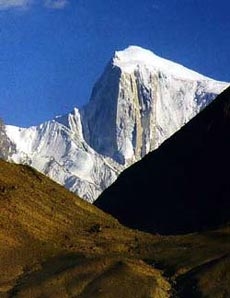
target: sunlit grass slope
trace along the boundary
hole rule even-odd
[[[230,229],[227,225],[216,231],[207,231],[200,234],[193,234],[178,236],[164,237],[160,235],[153,235],[129,229],[119,224],[117,220],[101,211],[94,206],[82,200],[59,185],[29,167],[12,164],[0,160],[0,297],[39,297],[118,298],[139,298],[190,297],[230,297],[228,282],[229,274]]]

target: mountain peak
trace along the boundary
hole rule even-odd
[[[113,64],[109,63],[104,72],[93,88],[90,100],[85,106],[66,115],[57,117],[38,126],[25,129],[7,126],[6,130],[9,138],[16,147],[16,151],[11,158],[15,162],[28,164],[42,172],[84,198],[92,202],[107,187],[115,180],[119,173],[129,165],[143,157],[149,152],[156,149],[161,143],[186,123],[216,97],[228,84],[208,79],[177,64],[159,57],[150,51],[136,46],[131,46],[124,50],[116,52],[113,59]]]
[[[133,62],[142,62],[140,63],[146,62],[150,62],[154,59],[161,58],[159,57],[151,51],[143,48],[139,46],[131,45],[129,46],[123,50],[117,51],[115,53],[115,60],[132,63]]]
[[[187,68],[180,64],[171,61],[161,57],[157,55],[151,51],[135,45],[132,45],[121,51],[116,51],[113,60],[113,65],[117,66],[126,72],[130,73],[141,67],[145,67],[152,71],[161,71],[167,74],[180,78],[191,80],[209,80],[211,79],[201,74]]]

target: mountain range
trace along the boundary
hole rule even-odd
[[[136,46],[131,46],[124,50],[116,52],[92,90],[91,98],[87,104],[80,109],[76,108],[70,113],[33,127],[23,128],[7,125],[6,129],[8,137],[14,147],[13,154],[7,159],[17,163],[30,165],[88,201],[93,202],[101,193],[105,189],[111,185],[122,171],[143,157],[151,151],[157,149],[159,145],[184,125],[205,107],[222,91],[227,87],[228,83],[216,81],[186,68],[178,64],[162,58],[147,50]]]

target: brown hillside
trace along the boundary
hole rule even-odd
[[[0,161],[0,297],[41,297],[116,298],[143,297],[147,298],[170,297],[226,297],[230,296],[228,282],[219,283],[223,276],[227,282],[230,274],[229,264],[230,236],[230,230],[227,226],[217,231],[211,231],[201,234],[194,234],[179,236],[164,237],[131,230],[119,224],[118,221],[86,202],[78,198],[67,190],[31,168]],[[195,288],[201,296],[183,296],[185,292],[193,294]]]

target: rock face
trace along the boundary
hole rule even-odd
[[[7,134],[16,147],[16,152],[11,158],[14,162],[29,164],[87,200],[93,202],[102,191],[110,185],[125,168],[142,158],[149,152],[155,149],[166,139],[170,136],[204,108],[208,104],[223,90],[227,87],[227,83],[213,80],[175,63],[159,57],[147,50],[135,46],[131,46],[123,51],[118,51],[108,64],[104,72],[95,85],[89,102],[81,109],[75,108],[73,112],[67,115],[59,117],[35,127],[23,128],[7,126]]]
[[[119,219],[125,225],[144,231],[165,234],[174,234],[195,232],[217,227],[230,222],[230,185],[228,173],[230,166],[230,88],[228,88],[207,107],[182,128],[166,141],[156,150],[151,152],[138,162],[126,169],[112,185],[102,193],[94,204]]]
[[[98,152],[111,157],[120,163],[125,164],[130,161],[135,161],[141,158],[147,153],[155,149],[166,139],[192,118],[224,89],[227,85],[225,83],[217,82],[185,68],[182,66],[154,55],[152,52],[132,46],[124,51],[116,52],[112,62],[109,64],[101,78],[95,86],[89,103],[83,112],[83,127],[87,142]]]
[[[11,156],[14,152],[15,147],[13,143],[11,142],[6,133],[6,129],[4,124],[2,120],[0,118],[0,159],[6,159]]]

